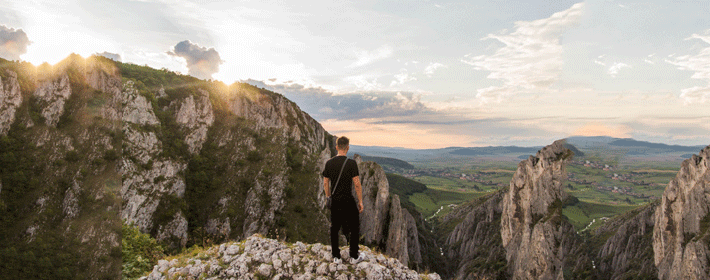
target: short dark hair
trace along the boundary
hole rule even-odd
[[[337,148],[340,149],[345,149],[349,144],[349,140],[347,137],[343,136],[341,137],[339,137],[336,142],[337,144]]]

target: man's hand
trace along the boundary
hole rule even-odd
[[[364,209],[364,207],[362,203],[362,201],[360,201],[358,205],[359,214],[360,213],[362,213]]]

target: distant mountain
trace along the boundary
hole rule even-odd
[[[450,152],[451,154],[458,155],[472,156],[495,155],[517,153],[522,153],[535,154],[541,147],[528,147],[506,146],[492,146],[488,147],[462,148]]]
[[[385,157],[369,156],[361,155],[363,161],[373,161],[379,164],[380,165],[386,165],[392,167],[400,168],[405,169],[412,169],[415,167],[414,166],[405,161],[394,158]]]
[[[659,143],[654,143],[643,141],[639,141],[629,138],[625,139],[621,139],[610,142],[609,145],[614,146],[623,147],[644,148],[651,149],[666,150],[676,152],[697,152],[704,147],[702,146],[690,146],[670,145]]]

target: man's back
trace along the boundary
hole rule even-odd
[[[354,160],[347,159],[347,156],[336,156],[327,161],[324,169],[322,175],[330,179],[330,187],[334,201],[350,200],[354,200],[352,193],[352,189],[353,177],[359,176],[357,164]],[[338,180],[338,176],[340,171],[342,167],[342,173],[337,188],[335,185]],[[348,161],[343,168],[343,164],[346,159]]]

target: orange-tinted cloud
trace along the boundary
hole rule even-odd
[[[589,123],[576,129],[571,135],[578,136],[607,136],[619,138],[630,138],[631,136],[632,129],[627,126],[623,125],[618,125],[613,127],[600,123],[593,122],[595,123]]]
[[[21,29],[9,28],[3,25],[0,25],[0,57],[5,59],[12,60],[19,60],[21,55],[27,53],[27,46],[31,43],[28,38],[25,32]]]

